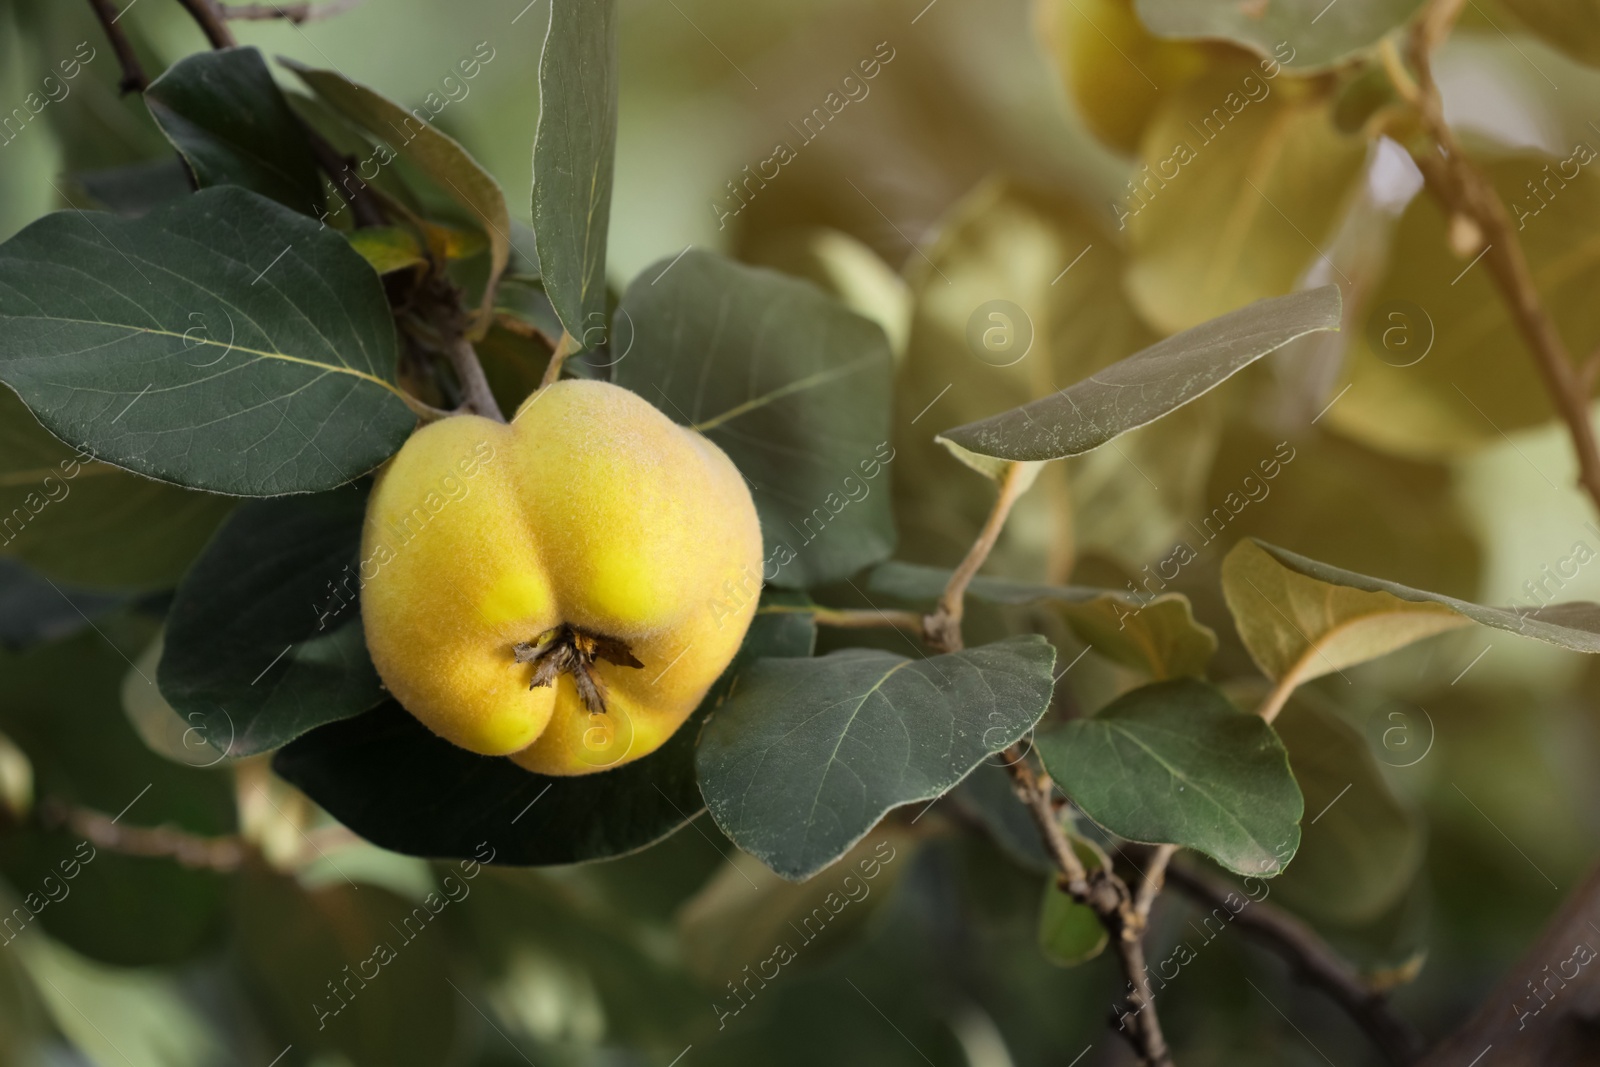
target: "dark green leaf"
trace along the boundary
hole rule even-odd
[[[24,564],[10,559],[0,559],[0,645],[13,650],[69,636],[87,627],[93,617],[126,603],[127,597],[56,585]]]
[[[1039,830],[1027,808],[1020,803],[1013,789],[1009,773],[999,763],[1005,756],[981,764],[951,792],[949,802],[983,825],[1001,851],[1021,866],[1039,873],[1054,871],[1054,862],[1040,840]]]
[[[395,382],[396,332],[376,273],[337,232],[245,190],[226,186],[203,191],[134,220],[74,211],[46,215],[0,247],[0,377],[17,392],[51,432],[107,461],[161,480],[236,495],[273,495],[333,488],[369,471],[399,447],[416,422]]]
[[[124,620],[103,620],[95,630],[21,654],[0,654],[0,727],[25,752],[34,769],[37,797],[91,809],[127,828],[167,827],[206,837],[235,830],[232,785],[227,776],[170,762],[147,749],[122,714],[119,692],[131,666],[124,657],[150,638],[151,624],[133,625]],[[214,872],[183,867],[167,858],[121,855],[66,828],[29,828],[0,835],[0,870],[21,895],[35,894],[36,919],[19,936],[32,938],[45,932],[91,958],[123,965],[169,963],[189,958],[213,940],[224,903],[225,878]]]
[[[1325,5],[1316,1],[1265,3],[1256,8],[1231,0],[1136,0],[1137,14],[1155,35],[1165,38],[1221,40],[1238,44],[1298,71],[1324,69],[1357,52],[1375,46],[1381,38],[1406,22],[1423,0],[1343,0]]]
[[[317,215],[325,201],[306,132],[277,87],[259,51],[251,46],[195,53],[170,66],[143,94],[147,107],[169,139],[186,160],[200,188],[228,184],[245,187],[301,213]]]
[[[359,1067],[432,1067],[449,1061],[457,1019],[464,1017],[458,994],[447,985],[451,951],[450,910],[469,898],[474,883],[456,872],[448,885],[421,901],[407,900],[379,886],[341,882],[307,891],[293,879],[253,865],[240,878],[235,904],[241,961],[296,1042],[309,1049],[338,1050]]]
[[[606,314],[605,256],[611,203],[617,126],[618,90],[615,0],[568,0],[550,5],[550,21],[539,64],[539,115],[533,149],[533,219],[539,267],[546,289],[565,329],[584,348],[605,338]]]
[[[670,834],[703,809],[694,766],[696,737],[707,713],[730,691],[756,656],[810,656],[814,631],[809,615],[775,614],[757,617],[740,652],[698,710],[658,751],[601,774],[550,778],[530,773],[503,758],[478,756],[436,737],[393,701],[354,719],[326,725],[283,748],[274,760],[275,770],[310,796],[351,829],[381,847],[413,855],[467,858],[486,840],[496,849],[496,863],[535,866],[567,864],[610,857],[643,848]]]
[[[1061,391],[1007,412],[948,431],[940,437],[981,455],[1010,460],[1051,460],[1092,451],[1126,431],[1148,424],[1199,397],[1256,360],[1309,333],[1339,328],[1342,301],[1336,285],[1260,301],[1165,339]]]
[[[1375,593],[1385,593],[1412,604],[1441,605],[1472,621],[1579,652],[1600,653],[1600,604],[1584,600],[1540,605],[1526,604],[1503,608],[1485,606],[1359,574],[1313,560],[1262,542],[1254,543],[1289,570],[1322,583]]]
[[[19,398],[8,389],[0,388],[0,543],[5,551],[31,564],[47,581],[120,590],[168,589],[175,584],[237,501],[228,497],[182,489],[88,459],[88,454],[68,447],[42,427]]]
[[[876,650],[850,649],[812,660],[759,661],[705,727],[697,761],[707,806],[723,833],[781,875],[794,881],[808,878],[844,854],[893,807],[938,796],[961,781],[986,756],[1018,741],[1046,710],[1053,687],[1054,649],[1039,635],[1025,635],[957,653],[915,660]]]
[[[1423,856],[1423,835],[1419,819],[1390,789],[1366,739],[1312,694],[1304,692],[1289,703],[1274,724],[1287,750],[1292,771],[1303,792],[1308,820],[1300,847],[1290,868],[1274,883],[1273,892],[1302,912],[1347,926],[1358,926],[1375,920],[1398,902],[1415,878]]]
[[[1303,801],[1281,742],[1261,717],[1239,711],[1215,688],[1196,679],[1154,683],[1122,696],[1093,716],[1038,735],[1036,745],[1052,777],[1092,819],[1117,835],[1134,841],[1176,844],[1201,851],[1236,873],[1271,877],[1281,871],[1298,848]]]
[[[170,156],[166,158],[91,171],[75,173],[73,178],[93,200],[116,214],[128,217],[138,217],[167,202],[188,196],[192,192],[191,179],[182,160]]]
[[[613,381],[644,396],[673,418],[704,433],[730,456],[750,483],[766,537],[768,582],[791,589],[843,578],[886,557],[895,545],[887,480],[877,481],[895,456],[889,441],[890,354],[882,330],[807,284],[768,271],[737,265],[710,253],[691,249],[675,261],[663,261],[643,272],[628,289],[618,311],[619,361],[612,369]]]
[[[180,585],[169,614],[158,678],[161,693],[186,721],[203,725],[205,739],[222,753],[238,758],[278,747],[313,728],[366,711],[384,701],[382,684],[367,654],[359,612],[359,547],[369,483],[365,481],[327,493],[247,502],[231,516]]]
[[[1203,675],[1217,646],[1215,633],[1195,619],[1188,598],[1176,593],[1141,599],[1122,591],[1045,585],[978,576],[968,585],[968,596],[999,605],[1048,604],[1056,609],[1077,637],[1102,656],[1160,679],[1187,675]],[[932,608],[949,579],[949,571],[896,561],[880,565],[870,573],[871,591]]]

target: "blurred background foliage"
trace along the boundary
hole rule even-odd
[[[935,432],[1049,393],[1175,330],[1298,284],[1340,281],[1348,313],[1342,334],[1297,342],[1193,406],[1088,456],[1050,465],[1019,506],[991,566],[998,575],[1120,587],[1184,539],[1199,552],[1175,583],[1218,637],[1217,680],[1255,678],[1219,594],[1218,570],[1230,544],[1252,535],[1352,569],[1489,604],[1513,601],[1579,542],[1600,548],[1564,436],[1482,270],[1463,276],[1438,209],[1409,182],[1401,152],[1370,148],[1360,129],[1385,102],[1362,63],[1287,67],[1190,172],[1123,221],[1129,179],[1169,156],[1179,129],[1258,65],[1238,48],[1155,40],[1121,0],[622,1],[622,106],[610,259],[614,284],[693,243],[815,280],[883,323],[896,348],[894,493],[903,560],[949,567],[972,541],[993,491],[932,440]],[[867,839],[892,841],[895,859],[843,922],[743,1005],[732,990],[780,931],[838,888],[841,867],[793,887],[737,853],[704,817],[644,854],[567,870],[482,869],[369,984],[346,977],[460,869],[383,852],[348,835],[255,759],[223,765],[150,693],[156,634],[171,588],[231,503],[89,464],[39,524],[6,546],[6,629],[0,660],[0,779],[10,815],[0,838],[0,905],[49,892],[36,922],[0,936],[0,1063],[105,1065],[914,1064],[1120,1064],[1128,1055],[1103,1024],[1121,979],[1107,957],[1067,970],[1038,951],[1040,871],[1002,832],[992,840],[979,780],[917,819],[895,816]],[[1541,927],[1600,844],[1600,722],[1594,666],[1557,649],[1468,628],[1309,686],[1281,722],[1311,813],[1359,776],[1379,799],[1307,827],[1300,859],[1273,893],[1371,971],[1407,977],[1396,1004],[1431,1036],[1457,1023]],[[240,39],[417,102],[482,41],[496,56],[437,120],[494,173],[526,222],[541,24],[518,0],[370,0],[329,21],[235,23]],[[95,171],[147,162],[153,187],[170,178],[170,151],[137,98],[118,98],[116,64],[85,2],[9,0],[0,5],[0,102],[8,110],[86,40],[97,58],[0,150],[0,237],[49,210],[95,204]],[[1570,5],[1479,2],[1438,61],[1449,113],[1514,202],[1541,168],[1600,138],[1594,16],[1567,26]],[[1237,936],[1219,936],[1159,999],[1184,1065],[1375,1062],[1351,1023]],[[1574,350],[1600,346],[1599,180],[1589,171],[1527,223],[1524,244]],[[66,456],[7,392],[0,399],[0,503]],[[123,20],[152,73],[204,44],[177,3],[143,0]],[[999,298],[1027,310],[1030,355],[1003,369],[976,359],[966,336],[973,308]],[[1295,458],[1209,545],[1193,531],[1283,441]],[[1090,656],[1059,699],[1090,712],[1130,685],[1125,669]],[[1433,351],[1408,367],[1382,340],[1396,300],[1424,310]],[[975,609],[974,626],[995,633],[1039,628],[1075,655],[1082,644],[1044,609]],[[793,128],[875,53],[882,69],[812,142]],[[1194,907],[1169,893],[1150,934],[1151,958],[1193,933]],[[128,828],[212,842],[178,857],[127,855]],[[742,204],[731,188],[782,140],[797,156]],[[1599,565],[1564,582],[1561,599],[1600,599]],[[227,847],[236,832],[261,846],[249,859]],[[20,817],[29,795],[47,818]]]

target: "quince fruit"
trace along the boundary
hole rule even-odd
[[[762,575],[762,536],[753,502],[740,473],[721,450],[697,432],[677,425],[636,394],[611,384],[576,380],[554,383],[527,398],[509,425],[474,415],[452,416],[418,430],[383,470],[369,500],[363,533],[361,606],[368,649],[385,685],[408,711],[438,735],[475,753],[508,756],[528,770],[556,776],[593,773],[642,757],[662,745],[693,711],[738,650],[756,607]]]

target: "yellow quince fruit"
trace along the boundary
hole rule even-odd
[[[556,776],[593,773],[642,757],[662,745],[693,711],[738,650],[756,607],[762,576],[762,538],[755,507],[741,475],[721,450],[697,432],[677,425],[641,397],[616,385],[564,380],[529,396],[509,425],[472,415],[449,417],[418,430],[382,471],[369,499],[363,535],[361,605],[367,645],[379,673],[392,695],[432,732],[474,753],[508,756],[528,770]]]

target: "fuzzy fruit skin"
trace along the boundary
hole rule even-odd
[[[653,752],[684,722],[737,651],[755,610],[762,574],[762,537],[753,501],[739,472],[722,451],[695,431],[678,426],[639,396],[612,384],[563,380],[533,394],[508,426],[479,416],[452,416],[414,433],[381,474],[369,500],[363,536],[361,606],[368,650],[387,688],[419,721],[454,744],[484,755],[505,755],[538,774],[573,775],[602,771]],[[566,673],[553,686],[529,689],[533,665],[515,662],[513,647],[564,623],[628,643],[643,669],[597,661],[592,673],[604,688],[608,714],[591,716]]]

